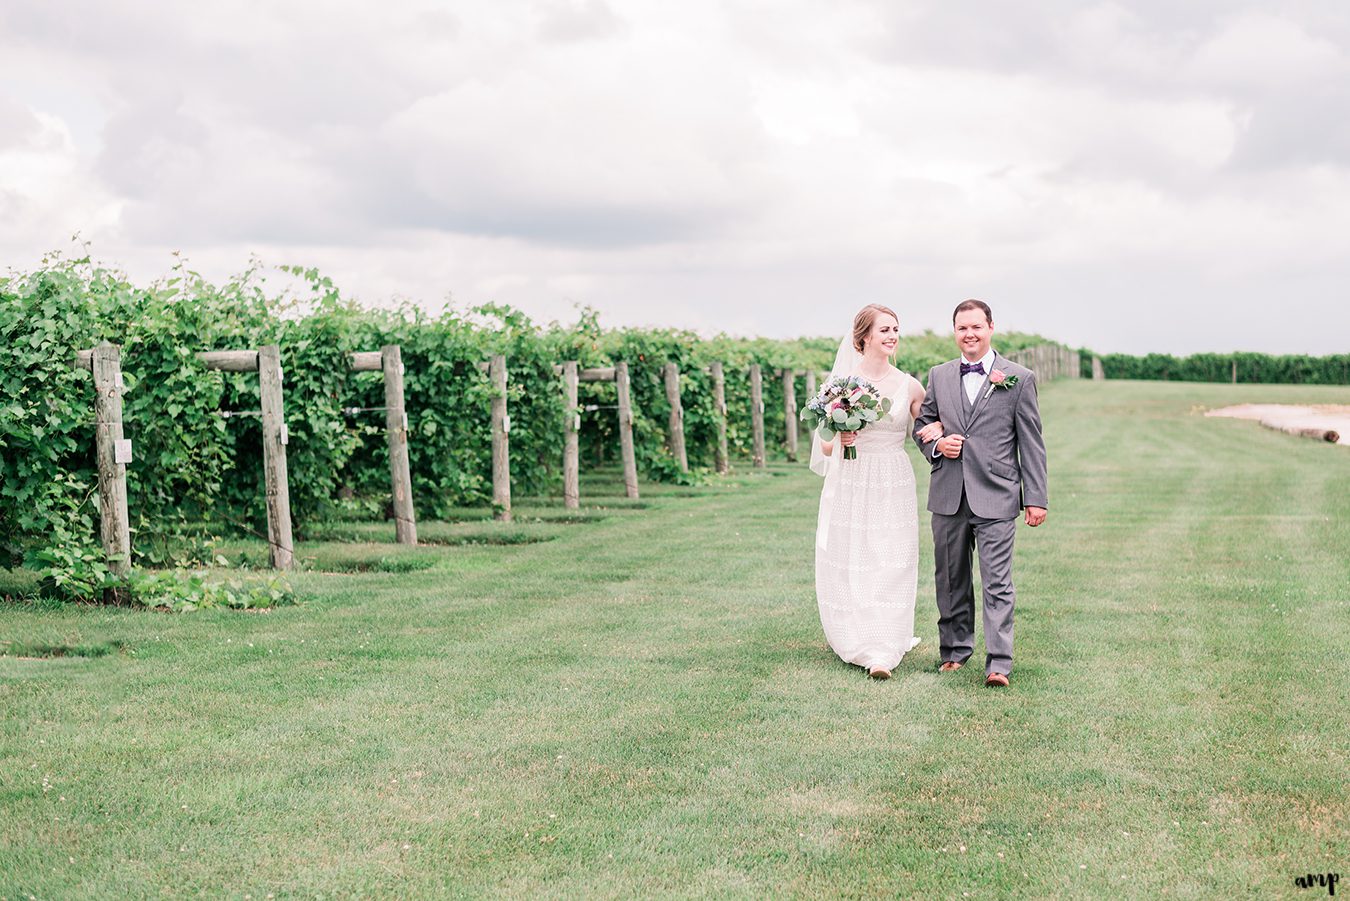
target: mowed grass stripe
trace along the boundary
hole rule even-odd
[[[1195,408],[1239,401],[1346,402],[1347,390],[1068,382],[1042,389],[1053,483],[1049,526],[1018,532],[1018,655],[1011,692],[982,689],[979,665],[938,676],[930,551],[923,551],[917,632],[926,639],[889,683],[872,683],[825,648],[815,610],[812,564],[817,478],[793,466],[707,488],[645,490],[649,509],[606,510],[599,522],[516,524],[552,540],[537,544],[427,548],[429,570],[296,575],[305,604],[260,615],[212,611],[172,617],[118,610],[4,608],[4,638],[82,645],[121,641],[131,650],[90,659],[0,660],[1,887],[45,897],[173,894],[632,895],[1158,896],[1295,896],[1292,876],[1347,861],[1345,686],[1347,480],[1346,451],[1199,414]],[[315,561],[379,560],[378,548],[320,543]],[[590,497],[614,484],[604,473],[584,486]]]

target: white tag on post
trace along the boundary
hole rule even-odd
[[[579,432],[581,429],[581,416],[578,412],[575,416],[573,427],[573,430]]]
[[[115,373],[114,380],[114,387],[120,390],[125,389],[125,385],[122,373],[120,370]]]
[[[402,412],[402,428],[405,433],[408,429],[408,418],[406,412]]]
[[[511,430],[511,419],[509,415],[503,416],[503,433],[509,435]]]
[[[131,463],[133,458],[132,443],[131,439],[122,439],[114,441],[114,463],[124,465]]]
[[[279,431],[279,443],[284,446],[288,445],[289,439],[288,425],[282,424]]]

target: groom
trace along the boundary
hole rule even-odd
[[[1012,580],[1013,549],[1017,516],[1024,508],[1026,524],[1035,528],[1045,521],[1047,513],[1047,464],[1033,372],[992,351],[993,320],[989,306],[980,300],[966,300],[956,307],[953,320],[955,338],[961,357],[930,369],[926,395],[914,427],[915,440],[932,463],[928,508],[932,515],[942,672],[958,670],[974,651],[973,549],[978,552],[983,595],[983,627],[986,650],[985,685],[1007,687],[1012,667],[1014,587]],[[917,433],[934,420],[943,422],[946,434],[935,442],[922,442]]]

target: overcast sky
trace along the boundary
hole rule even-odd
[[[898,310],[904,330],[947,329],[954,303],[973,295],[993,304],[997,324],[1107,351],[1347,352],[1350,338],[1350,4],[1337,0],[1280,3],[1148,0],[1132,3],[821,0],[446,2],[0,0],[0,268],[30,269],[78,232],[96,256],[145,281],[170,269],[176,249],[213,280],[262,262],[318,266],[364,304],[509,302],[540,320],[571,320],[579,303],[599,308],[603,321],[777,336],[842,334],[857,306],[880,301]]]

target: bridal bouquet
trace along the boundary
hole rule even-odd
[[[816,396],[806,403],[800,415],[801,420],[817,431],[823,441],[831,441],[839,431],[859,431],[891,409],[891,399],[881,397],[879,392],[868,380],[855,376],[845,377],[832,377],[826,381]],[[843,449],[843,460],[857,459],[856,447],[848,446]]]

